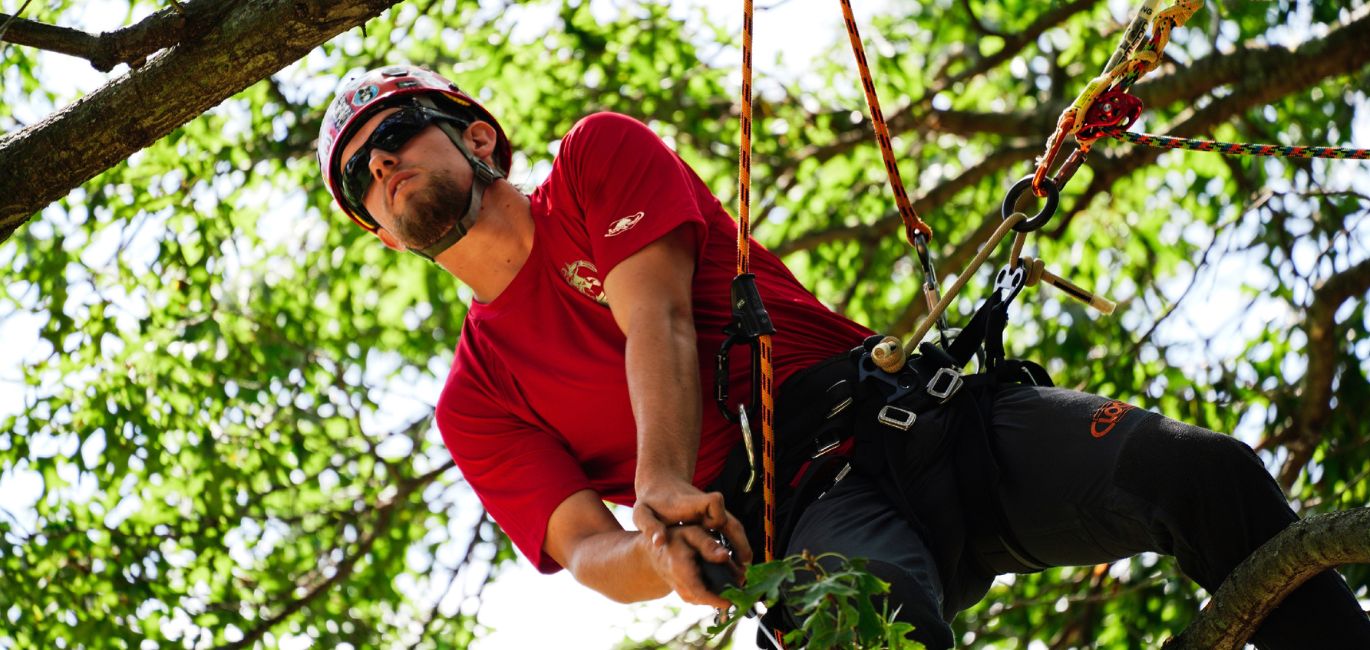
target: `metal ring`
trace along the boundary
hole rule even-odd
[[[1037,214],[1013,226],[1014,230],[1020,232],[1031,232],[1039,229],[1047,223],[1057,210],[1059,203],[1059,189],[1051,178],[1043,178],[1042,185],[1047,191],[1045,204]],[[1001,216],[1005,221],[1016,211],[1014,208],[1020,195],[1032,187],[1034,177],[1030,175],[1020,179],[1008,192],[1001,207]]]

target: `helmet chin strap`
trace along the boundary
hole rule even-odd
[[[505,177],[504,173],[474,155],[465,144],[461,131],[448,121],[439,121],[435,123],[448,136],[472,168],[473,174],[470,197],[466,211],[438,241],[423,249],[408,249],[413,253],[436,264],[436,257],[445,251],[467,234],[476,221],[479,212],[484,191],[497,180]],[[435,110],[439,110],[431,99],[426,97],[419,97],[415,100],[420,104]]]

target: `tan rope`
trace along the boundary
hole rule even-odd
[[[959,293],[964,286],[1012,229],[1017,224],[1027,219],[1026,215],[1020,212],[1015,212],[1002,222],[991,235],[987,238],[977,254],[948,289],[944,293],[941,299],[924,319],[904,348],[908,354],[912,354],[933,325]]]

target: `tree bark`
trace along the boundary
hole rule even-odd
[[[1310,578],[1326,569],[1346,564],[1370,562],[1370,508],[1359,508],[1354,510],[1316,515],[1293,524],[1271,539],[1234,570],[1200,614],[1182,633],[1166,642],[1164,650],[1240,650],[1270,612],[1291,592]]]
[[[299,59],[330,38],[381,13],[400,0],[194,0],[184,3],[187,37],[164,53],[32,126],[0,139],[0,224],[0,241],[6,240],[40,209],[233,95]]]

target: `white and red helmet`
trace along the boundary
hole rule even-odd
[[[475,119],[488,123],[496,130],[497,140],[493,161],[500,172],[507,173],[512,162],[512,149],[502,127],[488,111],[451,81],[429,70],[409,65],[392,65],[367,72],[342,84],[325,113],[317,145],[317,153],[325,184],[335,201],[352,220],[368,231],[375,231],[379,226],[361,206],[350,206],[343,198],[339,158],[344,145],[354,132],[377,111],[420,95],[440,95],[454,104],[453,110],[465,110]]]

